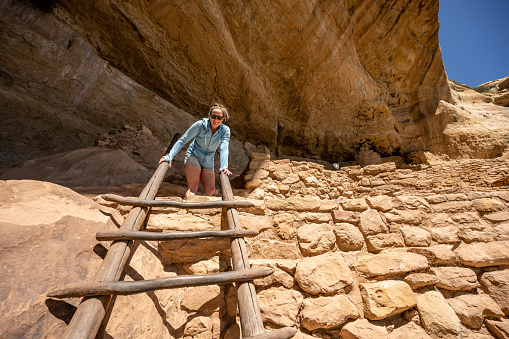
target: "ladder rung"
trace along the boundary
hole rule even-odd
[[[170,207],[186,209],[203,209],[212,208],[235,207],[251,207],[255,205],[252,202],[246,201],[213,201],[197,203],[185,202],[181,202],[166,200],[146,200],[130,198],[126,198],[121,196],[110,194],[106,194],[101,197],[106,200],[116,202],[123,205],[139,206],[150,207]]]
[[[210,230],[208,231],[186,232],[160,233],[143,231],[109,231],[97,232],[96,239],[101,241],[118,240],[137,240],[160,241],[183,239],[208,238],[249,237],[258,235],[258,231],[254,230]]]
[[[249,337],[245,337],[241,339],[287,339],[291,338],[297,333],[297,329],[295,328],[289,327],[285,327],[279,329],[267,332],[257,335]]]
[[[245,281],[268,276],[274,272],[273,268],[265,267],[244,270],[223,272],[219,273],[206,275],[188,276],[140,281],[123,281],[89,282],[65,285],[63,288],[46,293],[48,297],[59,298],[64,298],[105,295],[126,295],[140,293],[162,289],[167,289],[199,286],[220,284]]]

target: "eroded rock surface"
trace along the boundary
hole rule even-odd
[[[219,100],[231,109],[232,117],[229,123],[236,139],[263,145],[280,154],[321,157],[329,161],[348,161],[357,159],[364,165],[360,150],[373,152],[378,162],[381,156],[400,155],[423,150],[463,157],[492,157],[500,155],[507,146],[508,127],[507,108],[492,104],[493,99],[467,88],[448,83],[441,56],[438,38],[438,0],[428,2],[400,0],[388,4],[384,1],[357,3],[347,0],[331,3],[267,1],[246,4],[216,1],[204,5],[194,1],[178,4],[156,1],[133,3],[98,1],[80,4],[66,0],[54,2],[46,14],[25,2],[13,1],[2,3],[1,60],[4,67],[1,73],[3,126],[1,133],[2,164],[9,165],[37,157],[91,146],[105,134],[118,130],[126,124],[146,127],[166,141],[175,133],[185,131],[194,119],[205,116],[208,106]],[[302,180],[309,186],[318,187],[318,179],[312,173]],[[385,180],[363,182],[368,186],[384,186]],[[301,178],[292,173],[283,185]],[[502,103],[507,99],[502,95],[495,102]]]
[[[117,229],[103,209],[107,214],[111,210],[88,199],[67,188],[46,182],[23,180],[0,181],[0,243],[0,294],[3,300],[0,304],[0,330],[4,338],[38,337],[47,336],[56,338],[60,336],[75,309],[79,303],[78,298],[66,301],[47,298],[46,293],[69,284],[92,280],[109,246],[108,242],[100,243],[95,240],[95,232]]]

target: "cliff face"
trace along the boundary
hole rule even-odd
[[[20,1],[5,1],[0,6],[2,14],[0,35],[5,43],[0,48],[3,112],[9,127],[2,127],[2,157],[12,162],[73,149],[91,146],[99,134],[117,129],[125,124],[145,125],[158,136],[169,139],[173,133],[184,131],[193,119],[204,116],[211,103],[220,101],[230,108],[232,133],[240,140],[265,145],[278,154],[312,157],[333,161],[351,160],[360,148],[369,148],[384,156],[425,150],[453,155],[478,155],[477,143],[460,151],[458,146],[443,146],[459,138],[443,133],[454,120],[454,104],[443,65],[438,39],[438,0],[353,1],[260,1],[247,3],[223,0],[169,2],[163,1],[131,2],[111,0],[82,2],[59,0],[51,2],[53,8],[46,14]],[[482,156],[495,146],[488,133],[483,133]]]
[[[88,35],[93,46],[100,51],[100,55],[144,85],[183,109],[199,116],[213,100],[220,100],[233,110],[232,128],[246,139],[265,144],[281,153],[300,155],[318,155],[331,159],[349,157],[362,146],[372,147],[386,155],[401,151],[406,152],[424,148],[429,144],[429,135],[422,123],[435,113],[437,99],[451,99],[438,43],[438,1],[342,1],[328,2],[306,1],[260,1],[248,3],[233,1],[188,1],[175,4],[164,1],[141,2],[135,5],[119,1],[95,1],[82,6],[69,1],[61,1],[58,16],[66,21],[83,36]],[[434,128],[445,129],[438,123]]]

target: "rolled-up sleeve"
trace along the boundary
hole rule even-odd
[[[200,130],[200,126],[202,123],[201,121],[197,121],[189,128],[181,138],[177,141],[168,154],[163,157],[169,162],[175,157],[185,144],[186,144],[193,138],[197,136]]]
[[[230,130],[231,129],[227,128],[224,134],[221,138],[220,149],[220,168],[221,170],[229,168],[228,167],[229,145],[230,135]]]

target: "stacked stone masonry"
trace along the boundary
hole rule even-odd
[[[270,161],[266,155],[253,155],[246,179],[246,189],[235,191],[236,199],[252,201],[255,206],[238,210],[242,227],[260,232],[257,237],[246,239],[252,267],[267,266],[276,269],[273,275],[255,281],[262,318],[267,331],[289,325],[298,329],[298,338],[509,338],[509,225],[509,163],[507,157],[485,160],[461,160],[432,165],[397,166],[397,162],[387,162],[377,165],[343,167],[335,171],[313,162],[282,160]],[[240,331],[234,286],[186,288],[180,301],[180,312],[187,312],[189,321],[184,326],[182,337],[217,338],[240,338]],[[213,273],[231,268],[229,240],[202,240],[160,242],[158,247],[167,271],[189,274]],[[182,210],[165,208],[152,210],[147,230],[168,232],[226,228],[220,209]],[[220,198],[193,197],[189,202]]]

